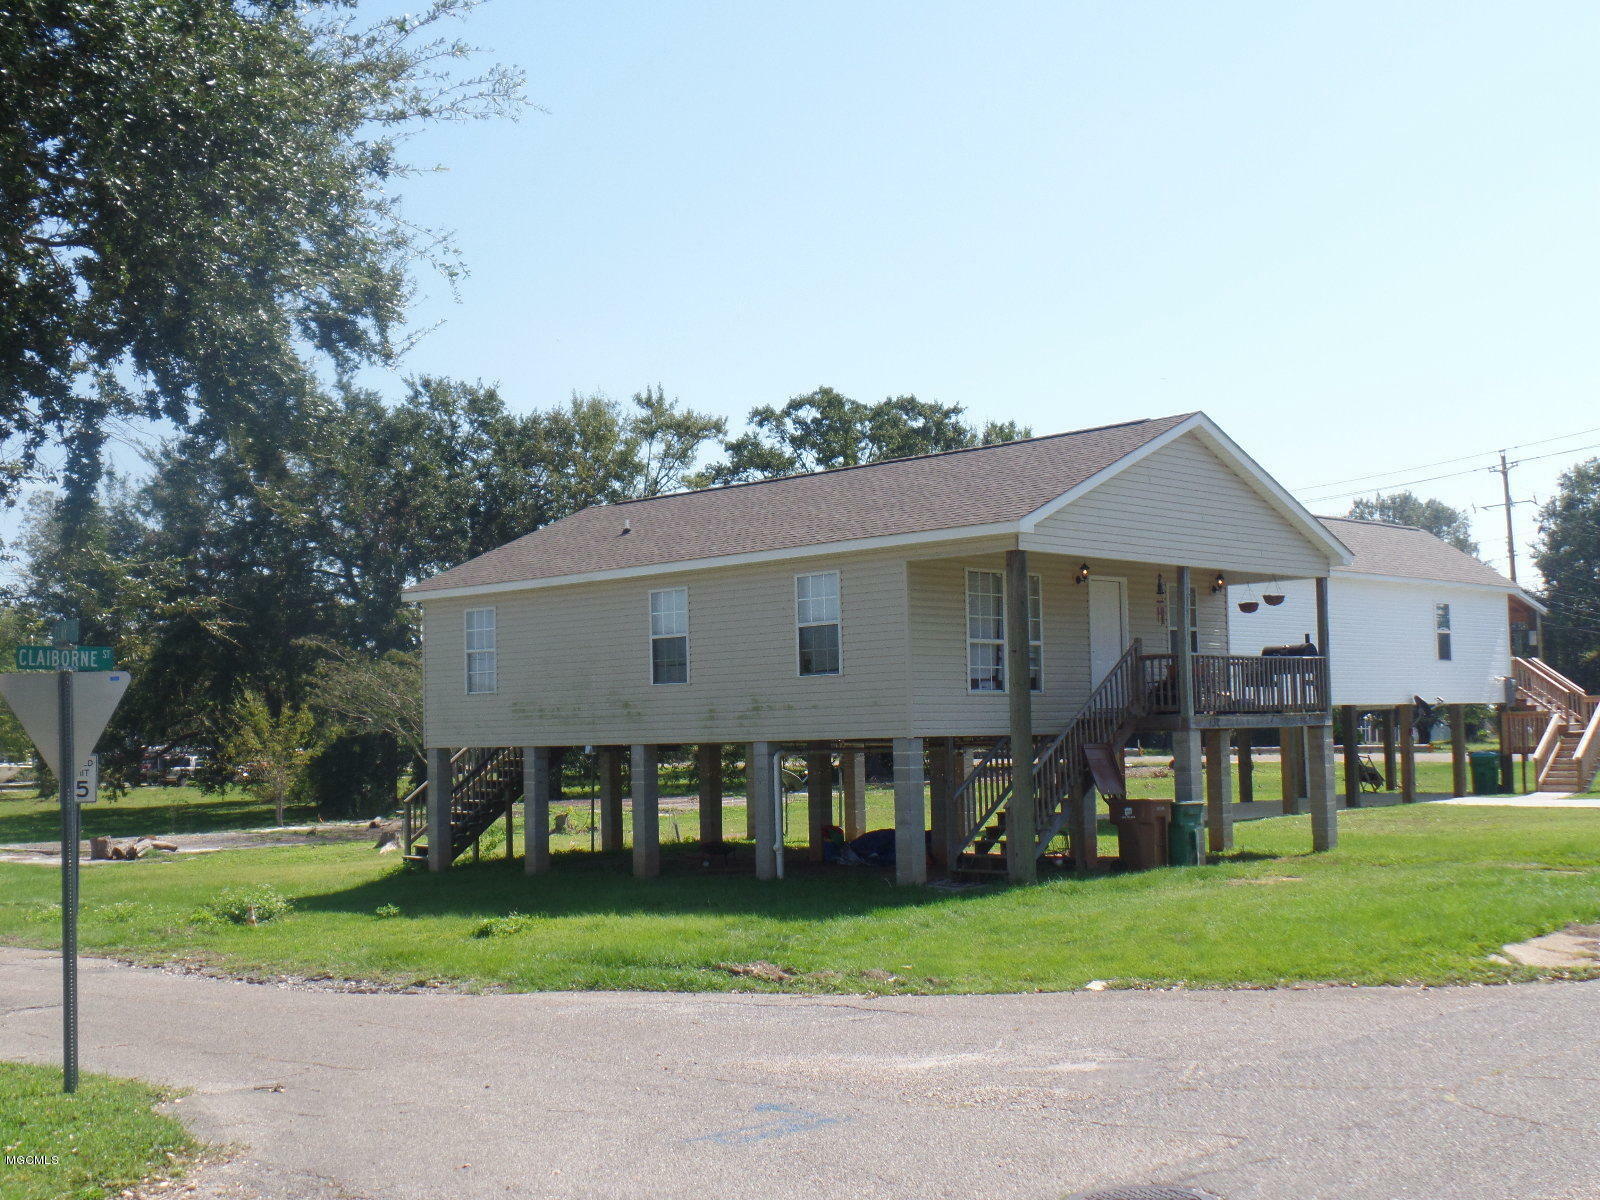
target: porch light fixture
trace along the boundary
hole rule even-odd
[[[1155,594],[1159,597],[1164,597],[1166,594],[1166,588],[1163,575],[1158,573],[1155,590]]]
[[[1286,598],[1284,594],[1264,593],[1262,597],[1265,603],[1271,606],[1277,606],[1282,604]]]
[[[1225,578],[1223,573],[1219,571],[1216,575],[1211,588],[1213,594],[1220,592],[1227,586]]]
[[[1075,583],[1080,585],[1086,582],[1090,577],[1090,567],[1087,562],[1083,562],[1080,566],[1075,577]]]

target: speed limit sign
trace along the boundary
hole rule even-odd
[[[99,784],[99,773],[98,754],[89,757],[77,775],[75,782],[75,796],[78,804],[82,805],[96,802],[98,798]]]

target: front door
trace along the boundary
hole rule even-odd
[[[1128,645],[1125,580],[1113,578],[1093,577],[1088,581],[1089,595],[1089,629],[1091,678],[1096,687],[1118,662]]]

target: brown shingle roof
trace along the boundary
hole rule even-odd
[[[528,581],[871,538],[1017,521],[1192,415],[1179,414],[994,445],[588,508],[417,584],[412,593]]]
[[[1319,517],[1320,521],[1354,553],[1354,560],[1350,565],[1337,567],[1336,571],[1508,588],[1516,586],[1497,571],[1427,531],[1414,527],[1351,518]]]

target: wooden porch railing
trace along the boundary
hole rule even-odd
[[[1326,712],[1329,702],[1327,659],[1319,656],[1246,656],[1193,654],[1195,711],[1203,715]],[[1177,678],[1178,656],[1170,654],[1144,655],[1141,670],[1144,693],[1151,713],[1176,713],[1179,709]]]
[[[1534,710],[1509,710],[1504,715],[1502,750],[1506,753],[1517,754],[1532,754],[1537,748],[1550,720],[1550,712]]]

